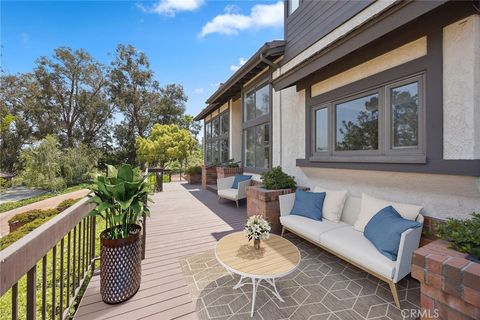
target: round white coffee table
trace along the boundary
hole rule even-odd
[[[237,232],[226,236],[218,241],[215,251],[216,257],[220,264],[232,273],[240,275],[240,280],[234,287],[235,290],[250,282],[243,282],[244,279],[250,279],[253,288],[252,293],[252,302],[251,315],[253,318],[256,294],[259,285],[265,288],[269,291],[282,302],[284,302],[277,289],[275,283],[275,279],[288,275],[296,269],[300,261],[300,253],[296,246],[286,239],[276,235],[270,235],[269,240],[262,240],[260,249],[256,250],[253,245],[253,240],[249,243],[243,232]],[[260,283],[265,280],[272,287],[267,287]]]

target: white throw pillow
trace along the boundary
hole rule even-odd
[[[378,199],[368,195],[369,194],[362,193],[361,208],[359,215],[354,225],[354,229],[363,232],[365,227],[374,215],[384,208],[388,206],[392,206],[403,218],[415,221],[423,207],[416,205],[406,204],[395,202]]]
[[[338,191],[325,189],[319,186],[314,187],[314,192],[326,192],[326,196],[323,205],[322,213],[322,217],[328,220],[335,222],[339,222],[343,211],[344,206],[347,196],[347,190],[342,190]]]

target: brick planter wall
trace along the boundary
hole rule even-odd
[[[420,281],[421,287],[421,309],[427,311],[431,318],[425,317],[421,319],[428,319],[433,318],[438,313],[438,319],[450,320],[453,319],[480,319],[480,264],[465,259],[465,254],[452,250],[448,248],[448,242],[440,240],[436,240],[416,250],[413,257],[412,268],[412,277]]]
[[[189,184],[198,184],[202,182],[202,174],[186,174],[185,177]]]
[[[223,178],[236,175],[237,174],[243,174],[243,167],[217,167],[216,170],[217,174],[217,178]]]
[[[281,229],[281,226],[279,218],[280,216],[280,210],[278,198],[281,195],[292,193],[292,189],[268,190],[263,188],[259,186],[248,186],[247,189],[247,216],[260,215],[267,219],[270,223],[272,228],[272,232],[276,233],[280,233]]]
[[[217,175],[217,171],[215,166],[202,165],[202,179],[201,181],[202,185],[202,189],[206,189],[207,185],[216,185]]]

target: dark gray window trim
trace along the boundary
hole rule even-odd
[[[242,164],[245,169],[245,172],[257,173],[260,174],[265,172],[269,170],[272,166],[272,154],[273,156],[272,147],[272,132],[273,134],[272,122],[273,88],[271,84],[271,78],[272,74],[270,70],[266,76],[261,77],[248,85],[242,88],[241,93],[241,108],[242,130],[242,140],[241,144]],[[248,167],[245,164],[245,148],[246,150],[245,130],[252,127],[267,123],[269,124],[269,161],[268,168],[264,168]],[[265,115],[246,121],[245,120],[245,109],[244,98],[246,94],[257,88],[261,87],[266,84],[269,86],[270,101],[269,102],[269,113]]]
[[[321,80],[318,76],[313,76],[304,80],[306,100],[306,150],[310,150],[311,140],[310,132],[311,124],[309,111],[312,106],[324,103],[337,95],[340,90],[346,93],[357,91],[363,88],[419,72],[425,72],[425,144],[426,156],[425,163],[411,163],[345,162],[313,162],[308,159],[296,159],[297,167],[315,167],[383,171],[407,172],[445,174],[472,176],[480,176],[480,160],[443,160],[443,91],[442,24],[432,25],[437,22],[430,20],[424,26],[424,33],[419,34],[416,23],[406,27],[402,30],[401,35],[409,34],[410,38],[401,37],[403,42],[412,41],[421,36],[427,35],[427,56],[416,59],[412,61],[358,81],[346,86],[316,97],[311,98],[311,85]],[[394,45],[394,42],[375,43],[377,48]],[[368,52],[367,46],[363,52]],[[408,32],[412,28],[412,33]]]
[[[224,140],[228,140],[228,146],[230,149],[230,127],[231,125],[229,120],[229,125],[228,129],[225,134],[220,134],[217,136],[208,138],[207,135],[206,128],[208,123],[213,123],[214,120],[218,118],[219,120],[219,132],[221,133],[222,129],[221,116],[228,114],[229,116],[230,108],[229,106],[227,109],[221,112],[207,121],[205,118],[204,123],[204,163],[209,164],[214,164],[213,159],[207,163],[207,149],[209,144],[213,145],[214,143],[218,143],[219,153],[219,158],[221,154],[220,145],[220,141]],[[212,133],[213,131],[213,125],[212,127]],[[221,158],[220,161],[221,163]]]
[[[424,89],[425,73],[419,73],[375,86],[346,96],[341,96],[310,108],[310,127],[312,128],[310,132],[310,144],[309,148],[310,152],[309,161],[343,162],[363,162],[420,163],[426,163],[424,136],[425,138],[425,98]],[[336,150],[336,114],[336,106],[342,103],[373,94],[379,95],[378,138],[378,149],[372,150],[340,151]],[[391,146],[391,102],[390,89],[416,82],[419,84],[420,105],[419,116],[419,146],[412,148],[402,148],[396,149]],[[316,111],[326,108],[328,111],[328,150],[320,152],[316,151]]]

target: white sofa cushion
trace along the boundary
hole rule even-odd
[[[239,200],[238,197],[238,189],[228,188],[230,189],[226,189],[218,190],[217,193],[221,198],[223,198],[231,200]]]
[[[365,227],[373,216],[377,213],[382,209],[390,205],[394,207],[403,218],[411,220],[415,220],[419,214],[422,209],[422,206],[401,203],[383,200],[372,197],[367,194],[363,193],[362,197],[360,213],[354,225],[354,228],[359,231],[363,232]]]
[[[346,227],[350,228],[350,226],[343,222],[335,223],[331,221],[325,219],[321,221],[315,220],[301,216],[295,215],[288,215],[286,216],[281,216],[280,218],[281,224],[291,230],[300,235],[303,235],[311,240],[319,242],[319,238],[322,233],[340,228]]]
[[[334,222],[339,222],[341,217],[347,196],[347,190],[342,190],[338,191],[326,189],[319,186],[314,187],[314,192],[325,192],[326,196],[323,205],[322,214],[322,218],[324,218]]]
[[[335,230],[323,233],[320,236],[320,244],[342,256],[366,268],[386,277],[391,279],[393,276],[395,268],[395,261],[392,261],[380,253],[368,239],[364,237],[363,233],[356,230],[350,226],[348,227],[335,229]]]

